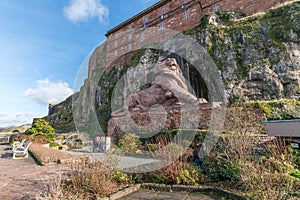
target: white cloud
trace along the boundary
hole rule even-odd
[[[71,22],[76,23],[88,21],[90,19],[95,17],[98,18],[99,22],[103,22],[107,21],[109,13],[109,11],[108,7],[102,4],[100,0],[70,0],[70,4],[66,7],[64,9],[64,13],[65,15]]]
[[[14,114],[0,113],[0,126],[1,128],[11,126],[16,126],[25,124],[30,123],[32,123],[33,119],[33,118],[38,117],[44,117],[38,114],[32,113],[20,113]]]
[[[51,82],[46,78],[47,79],[37,81],[37,88],[32,89],[32,88],[26,90],[24,94],[25,96],[30,98],[42,104],[46,104],[47,105],[50,103],[54,104],[58,103],[62,101],[73,93],[73,91],[66,82],[56,82],[58,83]]]

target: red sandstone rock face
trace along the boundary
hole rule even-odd
[[[200,101],[200,103],[208,103],[204,98],[199,99],[189,92],[188,87],[181,71],[180,67],[174,58],[168,58],[157,65],[154,70],[154,81],[152,85],[148,88],[146,88],[138,92],[131,94],[125,102],[123,102],[124,106],[120,109],[112,113],[112,117],[118,117],[128,115],[128,112],[147,112],[150,108],[154,106],[159,105],[163,106],[167,110],[179,106],[183,103],[188,103],[192,105],[198,105]]]
[[[201,108],[198,110],[183,110],[175,109],[169,110],[167,113],[157,112],[148,113],[150,112],[130,114],[130,117],[126,116],[120,117],[115,117],[110,119],[108,125],[108,135],[112,137],[113,142],[117,142],[124,134],[129,133],[138,133],[143,134],[150,133],[146,136],[152,136],[161,131],[165,131],[177,129],[184,129],[191,126],[186,123],[197,123],[196,128],[203,129],[208,129],[209,124],[211,116],[212,110],[211,108]],[[166,118],[161,116],[166,115]]]

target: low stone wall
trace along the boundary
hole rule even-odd
[[[221,196],[226,197],[226,199],[239,200],[245,200],[246,198],[242,196],[233,193],[219,188],[207,186],[198,186],[178,185],[169,185],[161,184],[147,183],[143,183],[141,184],[137,184],[126,188],[111,195],[107,197],[101,198],[98,199],[101,200],[113,200],[123,198],[128,195],[132,193],[137,192],[142,189],[158,191],[163,191],[170,192],[177,191],[175,192],[195,193],[200,193],[209,194],[213,193],[214,194],[218,194]]]

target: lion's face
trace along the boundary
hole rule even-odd
[[[161,62],[161,65],[168,68],[169,69],[175,71],[176,73],[180,73],[180,69],[178,63],[177,65],[176,59],[172,58],[167,58],[167,59]]]

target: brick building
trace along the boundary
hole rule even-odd
[[[290,0],[162,0],[120,24],[110,30],[106,34],[107,40],[106,44],[107,62],[110,67],[113,64],[124,64],[132,51],[141,48],[147,44],[162,40],[162,37],[167,35],[192,28],[200,24],[201,17],[210,12],[215,12],[229,10],[239,10],[249,15],[265,11],[282,3],[292,1]],[[90,66],[90,72],[93,72],[93,66]]]

